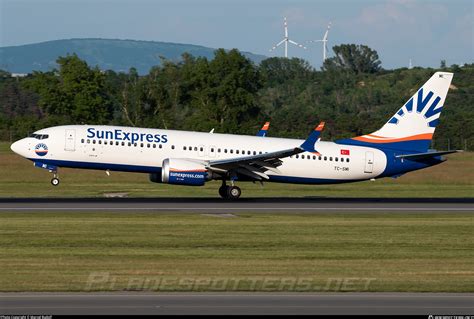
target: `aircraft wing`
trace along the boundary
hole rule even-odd
[[[278,174],[280,172],[277,167],[283,163],[280,159],[305,152],[318,153],[315,149],[315,145],[319,139],[321,133],[324,127],[324,122],[321,122],[301,145],[293,148],[249,156],[209,161],[206,168],[219,174],[224,174],[237,175],[241,174],[256,180],[269,180],[269,176],[264,172],[271,171]]]

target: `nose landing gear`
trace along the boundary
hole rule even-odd
[[[59,177],[56,170],[55,172],[54,170],[53,174],[53,178],[51,180],[51,184],[54,186],[58,186],[60,182],[59,178],[57,177]]]
[[[53,173],[53,177],[51,180],[51,184],[54,186],[58,186],[60,182],[59,177],[58,171],[58,167],[54,165],[47,164],[40,161],[35,161],[34,164],[34,166],[40,168],[45,169],[49,171],[49,173]]]

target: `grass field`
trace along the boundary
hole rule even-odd
[[[2,142],[0,146],[0,197],[101,197],[109,193],[124,193],[131,197],[217,197],[218,182],[211,182],[202,187],[192,187],[150,183],[146,174],[123,173],[112,172],[110,178],[103,171],[95,171],[68,169],[60,169],[61,184],[57,188],[50,185],[51,174],[45,170],[33,167],[31,162],[12,153],[9,148],[9,143]],[[315,196],[340,197],[474,197],[474,153],[451,154],[448,161],[437,166],[407,174],[397,179],[386,178],[372,182],[365,182],[337,185],[299,185],[266,183],[263,188],[259,184],[245,183],[240,183],[243,193],[243,197],[292,197]]]
[[[473,215],[461,213],[383,213],[349,214],[338,213],[309,215],[299,214],[242,214],[227,218],[210,215],[188,214],[79,213],[2,213],[0,227],[0,291],[15,291],[164,290],[168,291],[183,290],[208,291],[218,290],[315,291],[421,291],[474,292],[474,256]]]

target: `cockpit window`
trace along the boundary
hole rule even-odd
[[[29,137],[35,138],[39,140],[47,139],[50,136],[47,134],[38,134],[32,133],[34,134],[30,134]]]

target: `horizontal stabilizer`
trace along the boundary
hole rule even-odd
[[[432,158],[438,156],[454,153],[459,152],[463,152],[460,150],[452,150],[451,151],[447,151],[429,152],[413,154],[399,155],[395,156],[398,158],[413,160],[417,160],[421,159]]]

